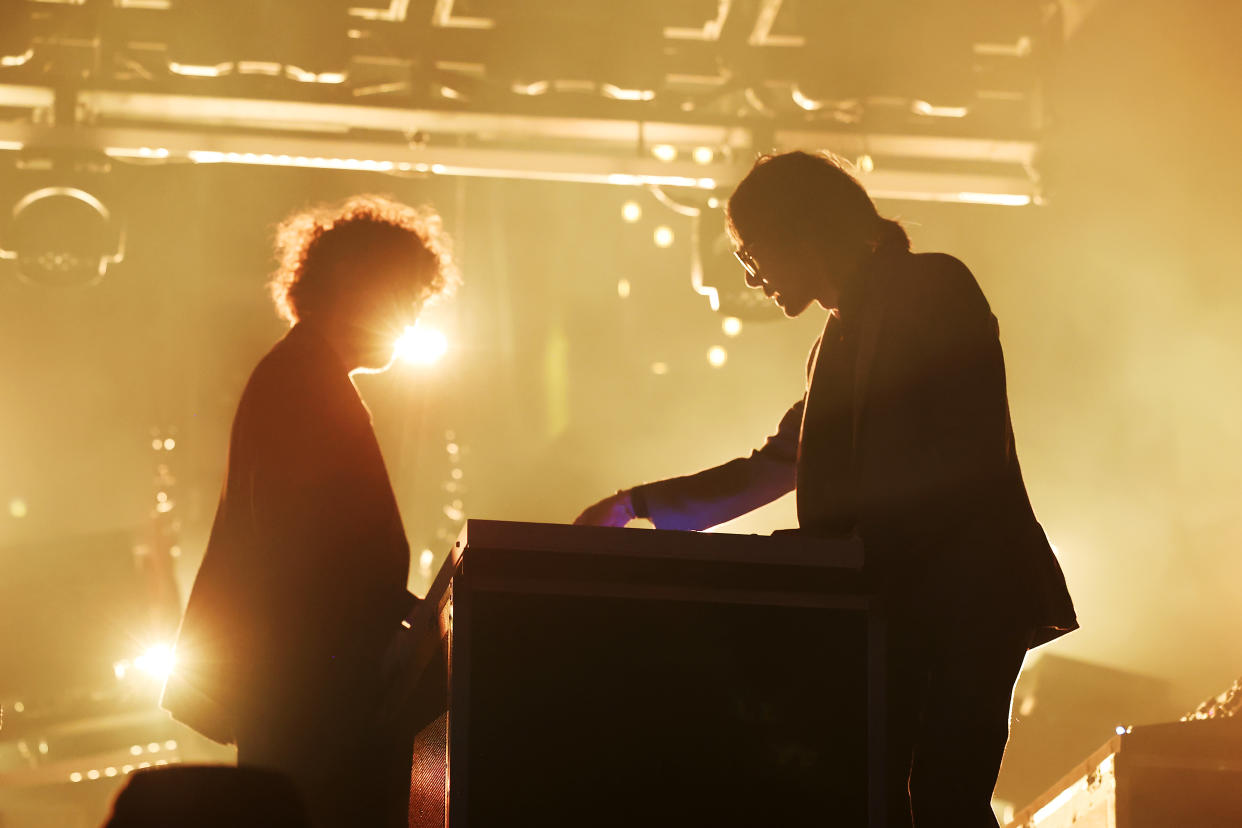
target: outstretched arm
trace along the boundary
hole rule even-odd
[[[797,453],[804,402],[800,400],[783,416],[777,431],[764,444],[749,455],[697,473],[646,484],[619,492],[589,507],[575,520],[575,524],[623,526],[635,517],[648,517],[659,529],[699,530],[720,524],[760,507],[793,490],[795,485]]]

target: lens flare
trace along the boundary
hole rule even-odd
[[[149,648],[141,655],[134,659],[133,666],[150,677],[162,680],[166,680],[171,673],[175,664],[175,658],[172,648],[167,645],[156,645]]]
[[[445,335],[436,329],[424,326],[420,323],[413,326],[407,326],[395,344],[394,351],[397,358],[407,363],[427,365],[437,362],[447,353],[448,345]]]

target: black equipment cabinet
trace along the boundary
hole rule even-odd
[[[575,826],[882,825],[882,623],[876,603],[861,586],[862,551],[859,542],[815,540],[793,533],[768,537],[470,520],[427,595],[425,619],[412,630],[427,663],[415,694],[423,726],[415,739],[410,825],[459,827],[508,825]]]

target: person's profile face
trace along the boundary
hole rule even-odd
[[[387,272],[374,274],[375,278],[353,306],[351,325],[359,340],[358,351],[363,360],[362,368],[374,371],[385,369],[393,363],[395,344],[406,328],[415,325],[424,301],[424,281],[413,265],[407,264],[395,265]]]
[[[798,316],[814,301],[821,298],[823,286],[823,275],[816,257],[808,256],[803,245],[756,240],[752,243],[745,239],[734,253],[744,269],[746,285],[761,290],[781,308],[785,315],[792,318]]]

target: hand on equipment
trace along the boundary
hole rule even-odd
[[[630,490],[624,490],[605,498],[586,508],[574,521],[574,525],[581,525],[623,527],[636,517],[631,497]]]

